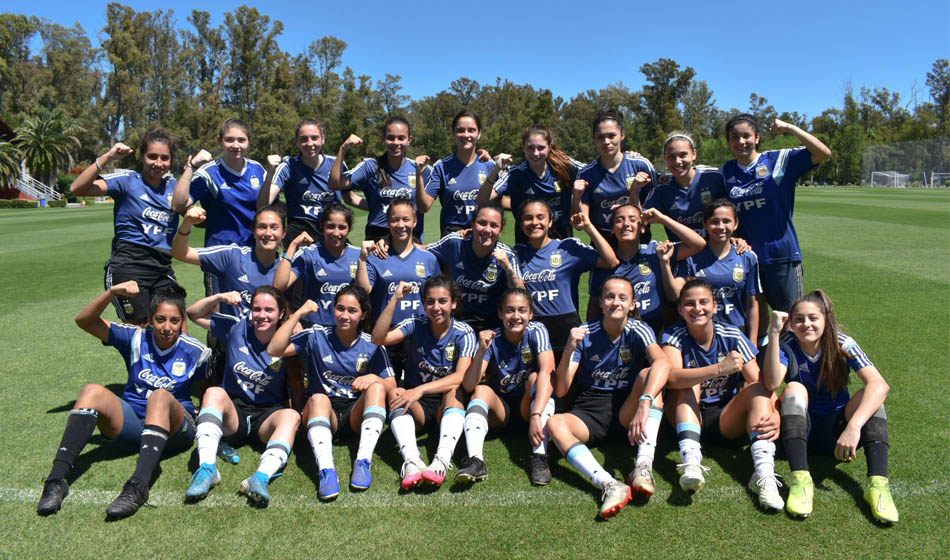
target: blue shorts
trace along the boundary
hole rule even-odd
[[[774,310],[789,312],[795,300],[803,295],[803,277],[802,262],[792,262],[760,263],[759,268],[763,291],[769,305]]]
[[[825,414],[819,414],[808,411],[808,451],[829,455],[833,455],[836,443],[838,439],[847,425],[844,405],[835,411]]]
[[[141,438],[144,427],[144,418],[138,417],[131,405],[125,400],[120,398],[123,412],[123,424],[120,432],[114,441],[121,446],[131,451],[137,451],[141,442]],[[164,450],[164,454],[175,453],[189,449],[194,442],[196,430],[195,420],[191,414],[185,411],[183,422],[177,431],[169,437]]]

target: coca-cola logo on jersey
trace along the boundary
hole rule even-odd
[[[455,191],[453,194],[453,199],[463,201],[475,201],[477,197],[478,191],[476,188],[476,190],[466,191]]]
[[[421,289],[421,283],[417,282],[409,282],[412,287],[411,293],[418,293]],[[388,290],[389,294],[394,294],[398,287],[398,283],[394,282],[389,284]]]
[[[323,283],[320,288],[320,293],[327,295],[333,295],[337,294],[340,290],[349,285],[349,283],[333,284],[327,283]]]
[[[552,269],[544,269],[537,272],[527,272],[523,274],[523,282],[535,282],[556,281],[556,271]]]
[[[268,385],[271,380],[271,376],[263,372],[252,368],[242,361],[234,365],[233,369],[235,373],[245,377],[249,380],[255,382],[259,385],[264,386]]]
[[[147,207],[142,210],[142,216],[143,218],[163,223],[171,221],[171,214],[164,211]]]
[[[615,206],[624,205],[629,202],[629,196],[621,196],[621,197],[602,200],[600,204],[601,208],[607,210],[611,209]]]
[[[333,193],[321,192],[305,191],[302,195],[302,199],[307,202],[320,203],[328,202],[332,200],[334,196]]]
[[[414,201],[414,190],[407,188],[382,188],[379,192],[379,196],[385,198],[393,198],[404,197],[409,198]]]
[[[152,373],[151,369],[142,369],[138,375],[138,379],[143,382],[156,389],[162,389],[171,390],[177,383],[175,380],[167,376],[160,376]]]
[[[619,379],[624,379],[629,377],[630,372],[626,369],[622,367],[618,367],[611,370],[604,370],[598,369],[591,373],[591,377],[598,380]]]

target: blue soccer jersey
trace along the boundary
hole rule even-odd
[[[717,364],[723,360],[731,351],[740,352],[744,363],[754,360],[758,352],[742,331],[734,327],[715,322],[713,340],[709,348],[705,349],[691,337],[684,322],[668,327],[664,332],[661,339],[664,346],[672,346],[682,353],[683,369],[695,369]],[[700,403],[706,406],[725,406],[742,387],[743,379],[741,371],[702,381],[700,388]]]
[[[664,288],[660,258],[656,251],[658,245],[658,241],[652,241],[648,244],[641,244],[637,253],[630,261],[621,260],[620,264],[614,269],[595,269],[590,276],[590,295],[600,297],[604,283],[611,276],[621,276],[629,279],[633,284],[637,308],[642,319],[657,331],[661,328],[663,319]],[[676,252],[672,260],[676,261]]]
[[[323,393],[330,397],[342,398],[354,400],[359,396],[352,386],[355,379],[360,376],[374,374],[384,379],[392,377],[393,373],[385,348],[372,344],[370,334],[361,333],[354,343],[345,348],[335,333],[336,326],[316,325],[295,334],[290,338],[299,356],[307,361],[310,377],[308,387],[309,394]]]
[[[655,208],[675,221],[688,227],[705,237],[705,231],[702,217],[704,207],[715,200],[726,197],[726,191],[724,178],[718,169],[705,166],[696,166],[696,175],[688,187],[684,188],[671,179],[668,183],[659,185],[652,189],[643,205],[644,209]],[[665,228],[668,239],[675,242],[681,240],[669,228]]]
[[[737,235],[747,241],[764,264],[780,262],[800,262],[802,258],[797,236],[793,222],[795,187],[799,178],[818,166],[812,163],[812,155],[804,148],[763,151],[756,160],[746,167],[740,166],[736,160],[732,160],[723,165],[722,170],[729,196],[739,209],[739,231]]]
[[[305,319],[313,324],[334,325],[333,305],[336,295],[340,290],[354,281],[357,271],[360,249],[348,244],[339,258],[332,255],[321,242],[316,242],[297,252],[292,262],[292,271],[297,277],[297,282],[302,282],[303,301],[309,299],[320,304],[320,312],[308,314]]]
[[[646,172],[650,177],[650,184],[640,189],[642,199],[657,181],[655,169],[648,159],[639,156],[633,157],[626,155],[616,170],[610,172],[604,167],[599,158],[582,168],[576,179],[587,181],[587,186],[580,200],[589,207],[589,216],[593,225],[602,232],[610,232],[612,228],[611,217],[615,206],[632,202],[639,206],[639,200],[630,201],[630,189],[638,172]]]
[[[154,188],[144,182],[140,173],[132,171],[109,174],[102,176],[107,186],[107,194],[114,199],[114,228],[113,249],[119,240],[150,248],[161,254],[162,260],[166,260],[168,265],[171,261],[171,247],[179,221],[179,215],[171,210],[171,199],[176,183],[175,179],[170,176],[163,176],[161,186]]]
[[[464,312],[482,316],[493,316],[497,314],[497,306],[502,294],[509,287],[507,274],[491,253],[483,258],[477,256],[472,246],[472,233],[464,237],[457,233],[451,233],[435,243],[428,246],[428,250],[437,258],[444,272],[452,276],[461,288]],[[516,274],[521,278],[522,275],[516,254],[506,245],[497,241],[496,248],[505,252]]]
[[[287,400],[286,367],[285,359],[271,356],[266,352],[267,344],[260,342],[254,333],[253,323],[246,317],[242,318],[213,312],[210,316],[210,333],[219,340],[224,341],[226,348],[224,372],[222,386],[229,395],[257,405],[282,404]]]
[[[655,335],[649,326],[641,321],[628,319],[621,335],[616,341],[612,341],[600,321],[592,323],[585,323],[580,326],[589,332],[575,349],[570,358],[578,367],[574,380],[579,394],[590,387],[603,391],[630,391],[641,369],[648,365],[647,348],[656,342]]]
[[[714,294],[718,307],[715,320],[744,330],[747,322],[747,313],[746,302],[748,297],[763,293],[759,277],[757,255],[751,250],[740,255],[732,248],[727,256],[720,259],[707,247],[698,254],[683,261],[676,267],[676,275],[684,278],[693,277],[702,278],[711,284],[715,290]]]
[[[205,240],[205,246],[236,244],[250,246],[254,244],[252,229],[259,189],[263,185],[266,173],[263,167],[255,161],[246,158],[243,170],[233,170],[226,166],[223,160],[219,159],[202,166],[195,174],[190,187],[191,199],[200,203],[207,213]]]
[[[552,240],[542,248],[536,250],[529,244],[517,244],[515,248],[526,289],[532,295],[534,311],[537,316],[545,317],[577,312],[578,300],[578,285],[581,274],[594,269],[599,258],[599,254],[597,250],[572,237],[562,240]]]
[[[422,288],[426,279],[440,273],[439,263],[433,253],[414,247],[404,258],[391,253],[386,259],[380,259],[374,255],[370,255],[367,262],[367,272],[370,284],[373,288],[371,295],[374,316],[378,317],[391,299],[400,281],[414,285],[414,290],[400,301],[394,313],[393,324],[397,324],[410,317],[424,313],[422,302]]]
[[[405,370],[405,388],[413,388],[440,379],[455,372],[460,358],[470,358],[474,355],[476,347],[476,334],[466,323],[453,319],[448,331],[437,340],[431,328],[431,320],[426,316],[415,316],[400,322],[395,328],[402,332],[409,342]]]
[[[324,208],[329,204],[335,202],[343,204],[341,192],[329,189],[328,182],[330,171],[336,158],[331,156],[322,156],[322,161],[316,169],[308,167],[299,156],[285,157],[275,169],[272,183],[283,191],[286,199],[288,218],[292,220],[302,220],[314,224],[318,224]],[[344,173],[348,169],[343,162]]]
[[[204,272],[213,274],[219,279],[220,293],[236,291],[241,294],[242,302],[239,309],[227,303],[220,303],[220,311],[225,314],[239,316],[246,314],[250,310],[251,298],[255,289],[263,285],[272,285],[279,259],[275,260],[270,266],[265,266],[258,262],[254,248],[232,244],[220,246],[211,246],[198,249],[199,264]]]
[[[369,211],[368,224],[378,227],[388,228],[386,214],[390,204],[395,198],[404,197],[410,200],[414,208],[416,208],[416,167],[415,162],[406,157],[398,170],[387,169],[391,184],[390,186],[380,186],[378,179],[378,161],[373,158],[368,158],[346,173],[352,189],[362,191],[366,198]],[[424,215],[417,213],[417,224],[413,232],[417,236],[422,239],[424,223]],[[423,178],[426,183],[431,179],[431,169],[427,168],[423,174]]]
[[[510,197],[512,211],[516,216],[522,204],[527,200],[533,198],[541,198],[547,200],[551,210],[555,228],[564,231],[570,231],[570,215],[572,191],[573,184],[564,184],[548,164],[543,176],[539,177],[530,167],[526,160],[510,167],[499,178],[492,188],[500,195]],[[571,160],[571,168],[572,176],[576,175],[581,165],[578,161]]]
[[[505,336],[502,327],[494,329],[495,337],[484,358],[488,364],[485,374],[486,382],[497,394],[512,397],[520,397],[524,395],[527,381],[531,374],[539,371],[538,355],[546,351],[552,351],[548,331],[542,323],[532,321],[527,326],[522,339],[518,344],[512,344]]]
[[[207,347],[189,335],[181,334],[175,344],[164,350],[160,349],[155,342],[151,326],[144,328],[112,321],[106,344],[117,349],[124,359],[128,374],[128,380],[121,397],[129,403],[140,419],[145,417],[147,401],[153,390],[166,389],[192,415],[196,414],[190,395],[192,383],[206,377],[206,364],[211,352]]]
[[[441,206],[440,228],[443,233],[447,227],[461,228],[468,227],[477,207],[476,198],[481,185],[487,178],[495,166],[494,161],[483,162],[478,160],[467,166],[453,154],[439,161],[433,166],[431,174],[425,185],[425,191],[429,196],[438,198]]]
[[[809,356],[801,347],[793,332],[785,332],[780,339],[780,359],[782,364],[787,367],[785,381],[802,383],[808,391],[808,412],[819,414],[830,414],[847,405],[850,399],[850,393],[846,385],[833,396],[827,385],[818,386],[823,353],[819,351],[816,356]],[[839,331],[837,341],[847,357],[848,364],[852,371],[857,371],[873,364],[855,340],[849,336]]]

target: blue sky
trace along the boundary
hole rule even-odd
[[[887,88],[901,93],[906,104],[916,92],[918,102],[929,99],[924,77],[936,58],[950,58],[950,1],[938,0],[844,2],[807,0],[753,3],[677,1],[646,6],[641,2],[597,3],[489,1],[463,4],[427,0],[410,4],[373,2],[247,3],[284,24],[280,47],[292,53],[304,52],[311,41],[330,34],[348,42],[343,63],[378,80],[388,73],[401,75],[404,92],[416,99],[446,89],[451,81],[464,75],[486,85],[498,77],[547,89],[566,100],[583,91],[621,82],[635,90],[644,84],[638,67],[664,56],[696,69],[697,78],[708,82],[720,108],[747,108],[750,92],[766,97],[779,111],[797,111],[813,117],[828,107],[840,107],[845,85]],[[105,3],[50,1],[29,4],[0,0],[0,11],[33,14],[67,26],[78,21],[94,39],[105,24]],[[183,28],[194,3],[169,0],[162,2],[125,2],[137,10],[172,9]],[[200,4],[218,25],[236,4],[209,0]]]

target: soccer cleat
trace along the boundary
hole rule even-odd
[[[748,484],[749,490],[757,495],[759,504],[763,508],[779,511],[786,505],[780,494],[778,488],[782,485],[775,475],[760,476],[754,472]]]
[[[548,462],[547,455],[539,453],[532,453],[529,459],[530,480],[533,485],[540,486],[546,485],[551,481],[552,477]]]
[[[422,472],[425,467],[425,465],[418,459],[405,460],[400,471],[401,481],[401,488],[404,490],[408,490],[420,484],[422,480]]]
[[[869,479],[869,484],[864,494],[864,498],[871,508],[872,513],[874,518],[883,523],[893,524],[899,522],[899,515],[893,500],[889,487],[889,481],[887,477],[877,476],[871,476]]]
[[[455,482],[466,484],[487,480],[488,476],[488,472],[487,467],[483,460],[476,457],[469,457],[464,460],[455,477]]]
[[[683,491],[695,493],[701,490],[704,486],[705,482],[704,473],[709,472],[710,468],[697,463],[683,463],[677,465],[677,469],[681,476],[679,480],[680,486]]]
[[[813,503],[814,484],[808,470],[799,470],[790,472],[789,485],[789,494],[785,506],[788,513],[794,516],[801,517],[807,517],[812,513]]]
[[[269,476],[257,470],[254,475],[242,481],[239,488],[239,493],[247,496],[249,500],[259,507],[266,507],[269,503],[270,498],[268,490],[269,480]]]
[[[422,479],[428,483],[438,487],[443,483],[447,471],[451,469],[451,464],[445,463],[437,454],[429,465],[422,473]]]
[[[112,519],[121,519],[129,517],[135,514],[141,506],[147,502],[149,494],[148,484],[133,478],[126,482],[122,491],[116,499],[110,504],[106,510],[107,516]]]
[[[224,441],[220,439],[217,454],[217,455],[227,462],[233,464],[238,464],[240,461],[240,457],[238,452],[235,448]]]
[[[628,482],[631,488],[632,494],[648,499],[654,494],[655,490],[654,480],[651,465],[647,464],[638,464],[628,476]]]
[[[350,483],[351,489],[363,491],[369,488],[372,484],[371,461],[366,459],[359,459],[354,464],[353,471],[351,475]]]
[[[211,464],[201,464],[191,478],[191,484],[186,492],[186,500],[195,501],[205,498],[213,487],[217,486],[221,479],[220,475],[215,465]]]
[[[318,492],[318,498],[322,501],[330,501],[335,499],[340,493],[340,489],[337,472],[335,468],[324,469],[319,471],[320,482]]]
[[[625,507],[632,497],[632,491],[630,487],[620,482],[613,481],[604,486],[602,494],[602,502],[599,515],[603,519],[608,519],[612,517]]]
[[[45,516],[56,513],[61,507],[63,500],[69,493],[68,485],[64,479],[46,479],[37,508],[37,513],[42,516]]]

